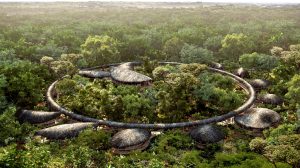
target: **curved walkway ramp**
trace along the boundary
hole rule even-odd
[[[93,122],[97,125],[105,125],[110,127],[119,128],[133,128],[156,129],[166,129],[188,127],[196,126],[220,122],[235,116],[245,111],[250,108],[253,104],[256,98],[256,94],[253,87],[249,83],[243,79],[233,74],[226,71],[214,68],[208,68],[210,71],[231,77],[248,93],[249,97],[247,101],[243,105],[232,111],[222,115],[209,118],[206,119],[187,122],[169,123],[153,123],[149,124],[135,123],[129,123],[112,121],[106,120],[96,119],[78,114],[68,110],[61,106],[56,102],[54,98],[55,90],[55,86],[58,80],[51,84],[47,92],[47,100],[49,104],[53,109],[58,111],[67,116],[75,120],[83,122]],[[136,82],[133,80],[138,80],[142,81],[146,79],[150,80],[151,78],[148,77],[133,71],[127,68],[117,67],[111,67],[113,72],[115,74],[114,78],[118,80],[126,82],[127,81],[131,81]],[[164,62],[159,63],[162,64],[180,65],[180,63]],[[124,73],[125,77],[121,76],[119,75]],[[134,77],[136,75],[139,77]]]

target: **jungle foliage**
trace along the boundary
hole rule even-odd
[[[205,4],[191,8],[170,8],[165,4],[156,4],[135,7],[96,2],[75,3],[0,3],[0,168],[70,168],[99,167],[115,168],[147,167],[152,168],[169,167],[212,168],[219,167],[242,168],[264,167],[290,168],[300,166],[300,103],[300,17],[299,6],[265,7],[253,5],[213,5]],[[21,122],[18,118],[21,109],[29,109],[50,111],[45,100],[45,94],[48,86],[57,79],[66,76],[56,85],[58,102],[76,113],[98,118],[118,121],[146,123],[187,121],[201,119],[223,114],[236,108],[246,100],[246,96],[242,89],[230,78],[207,71],[207,63],[220,62],[226,70],[233,72],[236,68],[243,67],[249,71],[251,78],[263,78],[270,81],[271,86],[259,94],[272,93],[284,98],[284,104],[275,106],[257,103],[257,107],[267,107],[280,113],[282,120],[279,126],[265,130],[259,137],[255,137],[253,131],[245,130],[235,125],[222,126],[228,135],[222,143],[208,145],[203,149],[196,149],[195,142],[189,137],[187,129],[166,130],[152,139],[151,144],[145,151],[132,153],[128,155],[112,155],[109,140],[116,131],[106,128],[85,130],[77,137],[69,140],[53,141],[34,136],[35,131],[44,127]],[[127,61],[140,61],[144,64],[136,70],[155,79],[150,87],[118,85],[109,80],[89,79],[76,75],[79,69],[98,65]],[[188,63],[178,66],[158,66],[157,61],[174,61]]]

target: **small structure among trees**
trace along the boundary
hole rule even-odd
[[[283,103],[283,99],[275,94],[266,94],[261,96],[257,99],[263,103],[268,104],[279,105]]]
[[[23,110],[19,116],[19,119],[30,123],[33,124],[35,124],[47,122],[51,120],[53,120],[60,116],[62,114],[59,112],[49,112],[39,111]]]
[[[114,81],[127,84],[140,84],[145,85],[149,84],[152,80],[151,78],[147,76],[132,70],[131,71],[132,67],[130,64],[126,63],[124,64],[122,64],[116,67],[112,67],[110,73],[111,71],[111,76]]]
[[[267,80],[263,79],[254,79],[248,82],[258,91],[264,89],[266,89],[270,84],[271,83]]]
[[[279,122],[281,118],[279,114],[272,110],[265,108],[252,108],[245,111],[245,112],[234,117],[235,122],[243,127],[251,129],[256,129],[260,130],[268,128],[278,123],[280,123]]]
[[[120,131],[113,136],[111,140],[111,144],[113,148],[113,152],[119,154],[127,154],[134,150],[142,150],[148,147],[149,143],[150,143],[151,133],[150,131],[143,129],[126,129]]]
[[[49,138],[50,139],[61,139],[72,138],[78,136],[81,131],[87,128],[91,127],[96,124],[92,122],[77,122],[79,123],[65,124],[59,125],[43,129],[36,132],[36,136],[37,135]]]
[[[196,142],[196,146],[201,149],[202,147],[203,149],[203,145],[211,143],[216,143],[220,141],[225,138],[225,134],[221,129],[214,125],[208,124],[210,125],[202,125],[193,129],[190,133],[190,135]]]
[[[250,76],[248,71],[241,67],[242,68],[237,69],[234,74],[242,78],[249,78]]]

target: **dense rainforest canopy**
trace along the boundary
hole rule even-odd
[[[39,167],[55,168],[60,167],[149,167],[153,168],[168,167],[274,167],[283,168],[300,167],[300,16],[300,6],[276,6],[195,4],[170,8],[169,4],[136,4],[136,6],[114,3],[87,2],[89,3],[0,3],[0,167],[26,168]],[[80,114],[96,118],[127,122],[150,123],[190,121],[207,118],[227,113],[245,102],[247,95],[231,78],[207,71],[207,66],[220,62],[226,71],[234,73],[242,66],[248,73],[246,80],[251,83],[252,79],[260,79],[268,83],[268,87],[255,87],[258,97],[253,107],[272,109],[280,115],[282,121],[275,126],[262,130],[245,129],[234,123],[218,123],[224,135],[224,141],[207,144],[200,149],[196,148],[196,143],[189,135],[189,128],[162,130],[154,130],[159,132],[152,137],[150,145],[144,151],[135,151],[127,155],[119,155],[113,154],[110,141],[118,130],[104,126],[96,130],[91,128],[81,132],[78,137],[62,140],[51,140],[35,135],[37,131],[48,126],[41,124],[34,125],[19,119],[23,109],[46,111],[51,111],[46,102],[46,91],[50,84],[61,77],[67,76],[56,84],[56,100],[66,108]],[[79,69],[111,63],[127,62],[138,61],[143,64],[134,70],[152,78],[151,87],[117,84],[108,79],[90,79],[78,75]],[[158,61],[172,61],[185,63],[179,66],[158,65]],[[67,117],[61,117],[53,125],[73,122]],[[269,100],[270,94],[274,94],[283,100],[278,103]]]

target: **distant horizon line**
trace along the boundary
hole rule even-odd
[[[129,3],[180,3],[184,4],[193,3],[211,3],[230,4],[279,4],[283,5],[286,4],[290,4],[299,5],[300,3],[300,1],[278,2],[264,2],[258,1],[260,2],[246,1],[248,2],[242,1],[232,0],[228,2],[220,0],[192,0],[188,1],[180,0],[130,0],[132,1],[126,0],[0,0],[0,3],[32,3],[36,2],[40,3],[59,2],[105,2],[124,3],[122,2]]]

